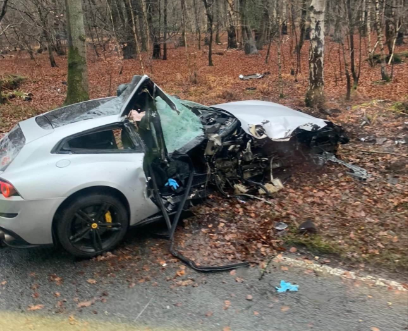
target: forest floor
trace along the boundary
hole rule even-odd
[[[408,268],[408,114],[401,104],[408,96],[408,58],[402,63],[394,66],[392,81],[381,82],[379,66],[371,68],[363,57],[360,82],[350,101],[345,100],[344,61],[339,61],[338,44],[327,42],[325,78],[326,107],[323,111],[305,108],[304,97],[307,87],[307,46],[302,50],[302,71],[296,83],[291,73],[295,60],[289,42],[284,42],[283,57],[283,98],[279,98],[276,51],[273,45],[270,62],[265,64],[265,50],[258,55],[246,56],[240,50],[225,50],[225,45],[217,45],[213,68],[207,65],[208,51],[191,48],[186,52],[185,48],[170,49],[168,61],[143,59],[145,72],[168,93],[208,105],[236,100],[257,99],[278,102],[319,117],[329,119],[345,128],[352,141],[339,150],[342,159],[365,168],[372,176],[365,183],[346,174],[346,169],[338,165],[328,165],[320,169],[297,169],[284,184],[285,188],[276,194],[269,202],[228,200],[215,195],[194,210],[195,217],[185,220],[185,226],[176,234],[180,249],[198,263],[215,265],[230,261],[245,260],[261,264],[287,248],[300,259],[313,259],[325,264],[344,264],[369,271],[386,269],[406,275]],[[1,107],[0,132],[6,132],[18,121],[61,106],[66,95],[66,57],[57,57],[58,68],[50,68],[46,54],[37,56],[34,62],[25,54],[12,53],[0,60],[0,77],[12,73],[26,78],[18,91],[32,94],[32,101],[24,101],[17,96]],[[143,73],[138,59],[122,61],[113,56],[97,58],[93,52],[88,58],[91,98],[114,95],[118,84],[130,81],[133,75]],[[310,237],[297,234],[296,227],[309,218],[318,227],[318,234]],[[238,75],[271,72],[261,80],[240,81]],[[282,237],[273,229],[276,221],[288,223],[288,234]],[[161,264],[163,253],[159,249],[152,252]],[[396,52],[407,52],[408,46],[398,47]],[[368,118],[370,123],[361,125]]]

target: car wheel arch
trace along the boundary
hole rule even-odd
[[[95,193],[104,194],[108,194],[116,197],[122,202],[126,209],[128,215],[128,221],[130,222],[131,213],[130,209],[130,205],[128,200],[124,194],[119,190],[115,188],[108,186],[94,186],[90,187],[84,188],[75,192],[65,199],[60,205],[57,209],[54,215],[52,223],[52,234],[54,245],[58,246],[59,244],[56,234],[56,226],[58,218],[60,212],[74,200],[82,195],[95,194]]]

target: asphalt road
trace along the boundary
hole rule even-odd
[[[282,268],[276,264],[272,265],[262,280],[258,280],[260,272],[258,268],[240,269],[236,273],[200,274],[188,269],[182,269],[181,264],[163,253],[165,243],[161,240],[138,237],[122,248],[121,253],[106,260],[77,261],[62,252],[51,249],[18,250],[0,247],[0,330],[9,330],[143,330],[269,330],[302,331],[306,330],[357,331],[395,331],[408,330],[408,292],[395,291],[379,286],[370,286],[360,281],[345,279],[320,272],[313,272],[297,267]],[[274,286],[279,285],[281,279],[300,285],[299,292],[277,294]]]

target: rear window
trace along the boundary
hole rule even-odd
[[[19,125],[17,125],[6,135],[0,140],[0,171],[4,171],[8,166],[15,158],[24,146],[26,141],[23,133]]]

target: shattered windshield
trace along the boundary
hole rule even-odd
[[[23,147],[26,141],[23,133],[19,125],[17,125],[6,135],[0,140],[0,171],[4,171],[13,160],[18,154]]]
[[[132,96],[132,93],[144,76],[134,76],[131,83],[127,85],[127,86],[120,96],[93,100],[88,101],[72,105],[54,110],[36,118],[37,124],[44,129],[49,129],[56,128],[84,120],[95,119],[93,118],[115,115],[119,115],[123,106],[127,103]]]
[[[173,97],[168,96],[176,105],[179,113],[171,109],[169,105],[160,97],[156,97],[156,106],[160,116],[162,128],[166,145],[167,151],[171,153],[181,148],[197,137],[203,135],[203,127],[199,117],[194,114],[189,107],[186,106],[183,101]]]

